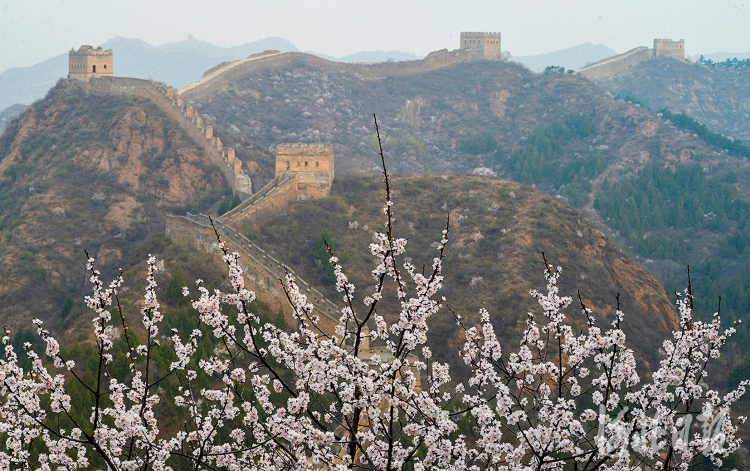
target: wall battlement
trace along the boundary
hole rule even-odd
[[[177,96],[173,87],[156,84],[159,91],[170,101],[172,105],[182,116],[186,127],[198,132],[201,136],[196,139],[204,145],[208,153],[215,162],[222,162],[219,166],[233,189],[245,197],[249,197],[252,193],[252,183],[250,177],[245,173],[240,159],[235,158],[235,148],[225,147],[219,137],[214,136],[213,126],[205,123],[203,119],[194,107],[184,103],[182,99]]]
[[[461,32],[460,37],[462,39],[467,38],[465,39],[474,38],[494,38],[501,39],[501,32]]]
[[[77,51],[74,47],[69,53],[69,71],[68,78],[73,79],[87,81],[91,78],[98,77],[113,76],[113,49],[104,50],[100,47],[95,49],[91,46],[87,45],[82,45]]]
[[[301,143],[285,143],[277,145],[277,153],[282,152],[306,152],[321,153],[328,152],[333,153],[333,144]]]

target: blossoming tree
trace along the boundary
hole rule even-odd
[[[744,393],[748,380],[723,396],[705,385],[706,364],[715,359],[733,329],[722,331],[718,314],[708,323],[693,319],[690,286],[678,303],[680,327],[663,345],[664,359],[646,379],[637,374],[636,360],[620,327],[624,314],[618,310],[611,326],[600,328],[582,300],[578,314],[585,320],[586,330],[576,333],[566,316],[573,299],[559,295],[557,285],[561,270],[544,259],[547,292],[531,291],[541,306],[537,314],[528,314],[518,349],[506,354],[498,343],[488,312],[482,311],[479,325],[465,325],[460,315],[455,315],[465,334],[463,360],[470,373],[465,385],[452,382],[448,366],[433,360],[426,344],[431,319],[441,308],[442,261],[450,229],[444,229],[430,271],[419,271],[404,257],[407,241],[394,235],[392,191],[381,148],[385,191],[384,228],[369,247],[374,259],[375,292],[359,300],[333,252],[330,259],[342,299],[341,315],[333,333],[322,330],[315,309],[300,292],[291,273],[283,281],[297,326],[292,333],[265,322],[249,308],[255,294],[246,289],[238,255],[220,244],[233,291],[210,291],[200,283],[192,304],[220,346],[209,359],[196,364],[210,379],[208,387],[196,387],[197,370],[190,367],[202,332],[196,329],[186,339],[173,332],[170,341],[175,357],[164,373],[153,365],[153,353],[160,343],[162,315],[156,298],[155,259],[150,256],[142,319],[145,338],[140,342],[126,325],[118,298],[122,277],[105,286],[89,257],[93,294],[85,299],[93,313],[96,359],[94,381],[84,382],[77,364],[65,356],[53,336],[36,320],[37,330],[46,345],[46,361],[27,346],[26,353],[15,352],[6,329],[4,358],[0,361],[0,468],[59,470],[92,469],[126,470],[427,469],[513,470],[528,469],[684,469],[699,456],[717,463],[741,446],[736,427],[746,419],[730,417],[729,408]],[[183,411],[185,425],[171,432],[159,425],[160,382],[175,376],[181,385],[174,404]],[[121,325],[127,348],[128,376],[118,379],[111,371],[115,327]],[[83,384],[94,404],[85,420],[71,414],[71,398],[66,384]],[[381,307],[388,283],[394,286],[400,312],[386,316]],[[383,355],[362,356],[362,350],[370,340],[384,344]],[[18,354],[30,355],[32,367],[23,370]],[[472,425],[458,429],[462,421]]]

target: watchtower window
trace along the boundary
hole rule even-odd
[[[308,161],[305,161],[305,167],[308,167]]]
[[[286,163],[286,168],[287,170],[290,169],[290,163],[288,160]]]
[[[96,73],[96,65],[93,65],[93,71],[91,72]]]
[[[319,161],[316,161],[315,166],[318,167],[319,167]]]
[[[105,70],[107,67],[106,63],[103,67]]]

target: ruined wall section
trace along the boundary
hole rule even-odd
[[[337,306],[311,285],[295,274],[293,270],[280,262],[230,226],[218,221],[217,226],[230,251],[238,251],[241,255],[240,264],[244,271],[247,289],[254,291],[258,299],[268,304],[271,311],[284,310],[288,325],[294,325],[292,310],[279,280],[284,278],[287,271],[293,273],[301,291],[315,307],[315,312],[320,315],[320,326],[324,331],[332,333],[340,314]],[[221,261],[221,256],[218,241],[207,217],[203,215],[189,215],[187,216],[167,216],[165,235],[178,244],[191,246],[203,252],[214,255]]]
[[[86,81],[93,77],[111,77],[113,74],[113,49],[104,50],[100,47],[95,49],[91,46],[87,45],[82,45],[77,51],[74,47],[69,53],[69,69],[68,78],[71,79]]]
[[[654,44],[653,53],[654,57],[667,57],[679,60],[685,60],[685,40],[673,41],[670,39],[654,39]]]

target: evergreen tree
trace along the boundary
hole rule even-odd
[[[167,293],[167,298],[171,304],[184,305],[188,303],[189,299],[183,295],[182,291],[186,284],[184,277],[180,269],[177,269],[173,277],[168,286]]]

